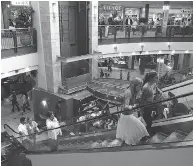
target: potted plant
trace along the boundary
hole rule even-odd
[[[30,30],[32,27],[32,14],[34,11],[31,6],[24,6],[20,7],[13,7],[12,6],[11,11],[13,18],[13,19],[16,24],[16,28],[29,28],[27,29],[23,29],[17,31],[20,33],[20,41],[23,46],[26,46],[31,44],[31,40],[32,36],[30,32]]]

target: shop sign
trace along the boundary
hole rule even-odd
[[[29,6],[30,5],[29,1],[11,1],[11,4],[14,6]]]
[[[121,11],[122,10],[122,6],[118,5],[102,5],[101,8],[102,6],[102,10],[109,11]]]
[[[181,9],[181,12],[184,14],[193,14],[193,9]]]

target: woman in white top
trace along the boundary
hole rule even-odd
[[[55,118],[53,113],[48,112],[48,119],[46,120],[46,124],[47,128],[49,131],[48,130],[48,135],[50,142],[51,150],[53,151],[57,150],[58,144],[58,136],[61,135],[62,135],[62,133],[61,128],[57,128],[60,127],[58,120]],[[56,128],[58,129],[55,129]]]
[[[131,84],[129,88],[125,93],[125,97],[124,108],[125,112],[121,114],[120,118],[118,122],[116,134],[116,138],[121,140],[122,142],[122,146],[124,142],[125,143],[129,145],[136,145],[140,140],[146,136],[150,136],[149,135],[144,125],[138,118],[133,115],[132,107],[135,103],[137,93],[139,93],[142,87],[142,80],[138,78],[135,78],[135,79],[131,81]]]

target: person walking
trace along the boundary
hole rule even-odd
[[[16,111],[14,109],[16,105],[18,111],[20,111],[19,104],[17,100],[17,96],[15,91],[13,89],[12,92],[12,100],[11,98],[12,106],[12,112]]]

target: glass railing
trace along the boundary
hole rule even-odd
[[[147,42],[192,42],[193,40],[193,26],[186,26],[182,27],[179,25],[158,26],[144,25],[138,25],[134,26],[134,25],[130,26],[122,25],[99,25],[98,28],[98,38],[99,44],[103,44],[122,43],[126,43]]]
[[[2,58],[6,58],[12,56],[27,54],[37,52],[37,33],[35,29],[33,28],[28,29],[24,28],[18,28],[13,30],[7,29],[2,29],[1,32],[1,50]]]
[[[6,131],[15,139],[22,143],[23,146],[29,151],[42,151],[44,152],[60,150],[65,150],[73,148],[77,145],[79,149],[88,149],[92,147],[90,143],[95,143],[92,141],[98,141],[98,139],[105,140],[109,139],[111,140],[115,139],[115,132],[120,113],[126,112],[124,111],[120,111],[109,113],[101,109],[100,111],[82,116],[77,117],[67,124],[61,126],[57,128],[41,131],[37,133],[25,136],[14,136],[12,131]],[[155,106],[159,109],[153,112],[152,117],[155,121],[159,117],[167,119],[171,117],[179,116],[184,115],[192,115],[192,110],[187,107],[183,102],[192,98],[193,92],[192,92],[177,96],[173,94],[164,98],[160,101],[155,102],[151,104],[133,107],[134,114],[133,115],[140,119],[140,109],[146,107]],[[62,134],[57,138],[53,139],[49,139],[48,135],[53,131]],[[107,130],[108,136],[100,134]],[[180,109],[176,109],[179,107],[175,105],[180,103]],[[81,139],[88,143],[82,144]]]

